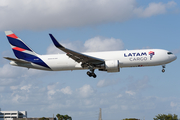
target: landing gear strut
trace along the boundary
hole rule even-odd
[[[93,77],[96,78],[97,77],[95,73],[94,74],[94,69],[89,69],[91,70],[87,72],[87,74],[89,77]]]
[[[163,69],[162,70],[163,74],[165,71],[164,67],[165,69],[165,65],[163,65],[162,67]]]

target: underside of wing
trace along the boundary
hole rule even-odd
[[[102,59],[101,59],[94,57],[84,54],[71,50],[67,48],[66,48],[59,43],[54,37],[52,34],[49,34],[55,46],[66,53],[66,55],[70,57],[72,59],[79,63],[81,62],[82,67],[93,66],[99,65],[104,63],[105,61]]]

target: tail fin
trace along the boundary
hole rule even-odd
[[[13,51],[15,55],[18,59],[23,59],[25,60],[33,58],[37,56],[37,54],[30,48],[19,38],[11,31],[5,31],[5,33],[11,46]]]

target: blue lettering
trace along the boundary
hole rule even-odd
[[[141,56],[140,53],[137,53],[136,56]]]
[[[141,52],[141,56],[146,55],[147,56],[146,52],[142,53]]]
[[[130,53],[129,52],[128,57],[133,55]]]
[[[132,53],[134,57],[136,54],[136,53]]]
[[[124,52],[124,57],[128,57],[127,56]]]
[[[143,53],[127,53],[129,54],[124,53],[124,57],[128,57],[137,56],[147,56],[147,53],[145,52],[141,52]]]

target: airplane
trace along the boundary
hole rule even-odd
[[[165,65],[177,59],[177,55],[176,57],[172,52],[166,50],[160,49],[152,49],[130,50],[113,51],[95,52],[88,52],[80,53],[67,48],[61,45],[55,38],[52,34],[49,34],[52,41],[56,47],[66,53],[66,54],[41,55],[40,55],[36,53],[29,47],[18,37],[11,31],[5,31],[5,33],[14,53],[16,57],[17,58],[3,57],[6,59],[11,61],[10,64],[14,66],[24,67],[28,68],[51,71],[57,71],[76,70],[80,70],[89,69],[89,71],[87,71],[87,75],[90,77],[96,78],[97,76],[94,71],[97,69],[100,71],[113,72],[120,72],[120,68],[129,67],[134,67],[153,66],[162,65],[162,72],[165,72]]]

